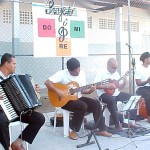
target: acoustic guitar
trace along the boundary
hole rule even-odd
[[[123,76],[118,80],[110,80],[110,83],[113,83],[117,86],[115,87],[119,87],[119,81],[122,80]],[[110,95],[113,95],[115,91],[115,89],[104,89],[105,92]],[[129,71],[127,71],[124,76],[128,76],[129,75]]]
[[[48,96],[50,101],[53,106],[58,107],[62,107],[66,104],[71,100],[77,100],[78,98],[78,97],[77,93],[83,90],[84,89],[88,89],[93,85],[95,86],[108,84],[110,79],[106,79],[106,80],[96,83],[90,84],[85,86],[79,87],[78,83],[73,81],[74,82],[69,82],[68,84],[54,83],[54,86],[59,89],[63,91],[64,91],[65,94],[64,97],[60,98],[55,91],[51,90],[48,90]]]

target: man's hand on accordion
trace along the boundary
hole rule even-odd
[[[38,93],[40,93],[40,89],[38,84],[35,84],[35,91]]]
[[[3,97],[0,93],[0,100],[4,99],[3,98]]]

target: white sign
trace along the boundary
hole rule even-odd
[[[32,5],[33,19],[33,24],[34,46],[34,56],[37,57],[83,57],[88,56],[88,51],[87,32],[87,14],[86,9],[67,6],[62,7],[60,6],[55,6],[55,5],[50,7],[49,5],[38,3],[33,3]]]

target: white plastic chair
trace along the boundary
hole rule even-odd
[[[20,125],[21,129],[22,132],[24,128],[24,123],[23,123],[19,121],[14,121],[16,122],[12,122],[9,124],[9,128],[10,142],[11,145],[12,141],[12,128],[15,126]],[[29,146],[27,142],[25,142],[26,150],[29,150]]]
[[[69,117],[71,112],[61,108],[62,107],[57,107],[55,108],[54,117],[54,132],[56,129],[56,121],[57,113],[60,112],[63,114],[63,122],[64,134],[63,132],[64,136],[64,137],[68,137],[69,135],[69,129],[70,131],[69,124]],[[82,128],[84,132],[84,121],[83,121],[81,129]]]
[[[104,118],[105,116],[105,125],[109,127],[110,123],[110,115],[111,115],[108,109],[109,108],[105,108],[105,109],[103,113]],[[118,111],[122,111],[122,109],[124,105],[121,101],[118,101],[117,103],[117,107]]]
[[[70,111],[65,110],[60,107],[56,107],[54,115],[54,132],[56,129],[56,121],[57,113],[60,112],[63,114],[63,123],[64,133],[64,137],[68,137],[69,135],[69,119]]]

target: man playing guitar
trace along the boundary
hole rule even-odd
[[[119,120],[119,118],[117,112],[117,101],[122,101],[122,102],[126,101],[130,99],[131,95],[127,93],[121,92],[119,90],[125,87],[126,83],[126,75],[120,78],[120,76],[118,72],[117,71],[118,64],[116,60],[117,59],[111,58],[107,61],[107,69],[103,70],[100,70],[97,74],[95,78],[94,82],[98,82],[108,78],[111,79],[110,83],[108,85],[107,84],[105,88],[97,87],[97,93],[100,98],[101,96],[102,102],[103,102],[107,104],[107,107],[111,114],[114,122],[115,124],[115,128],[118,130],[122,130],[121,124]]]
[[[72,88],[76,85],[75,82],[79,84],[80,88],[81,86],[85,86],[85,88],[82,88],[77,94],[77,97],[75,100],[71,95],[73,95],[77,93],[71,93],[70,98],[68,102],[66,104],[62,105],[62,108],[67,110],[73,112],[73,116],[71,121],[70,122],[70,128],[71,130],[69,136],[71,139],[76,140],[78,139],[77,132],[79,131],[84,118],[85,113],[88,112],[93,113],[94,121],[97,122],[101,115],[100,113],[101,111],[101,106],[99,102],[99,101],[91,99],[92,98],[83,97],[82,94],[89,94],[93,92],[96,88],[95,86],[91,86],[88,88],[86,88],[86,83],[86,79],[85,74],[81,69],[80,71],[80,63],[76,58],[72,58],[67,61],[67,69],[59,71],[50,77],[45,81],[46,88],[51,92],[49,93],[50,97],[50,101],[54,97],[50,95],[56,95],[55,98],[61,102],[65,101],[65,97],[69,97],[68,94],[69,88],[68,90],[62,89],[64,88],[59,88],[59,85],[56,86],[56,83],[63,84]],[[98,132],[95,134],[109,137],[113,135],[111,134],[106,131],[104,121],[102,117],[99,123]],[[57,107],[58,106],[60,105],[56,103]],[[56,102],[51,103],[54,105],[55,103]]]

